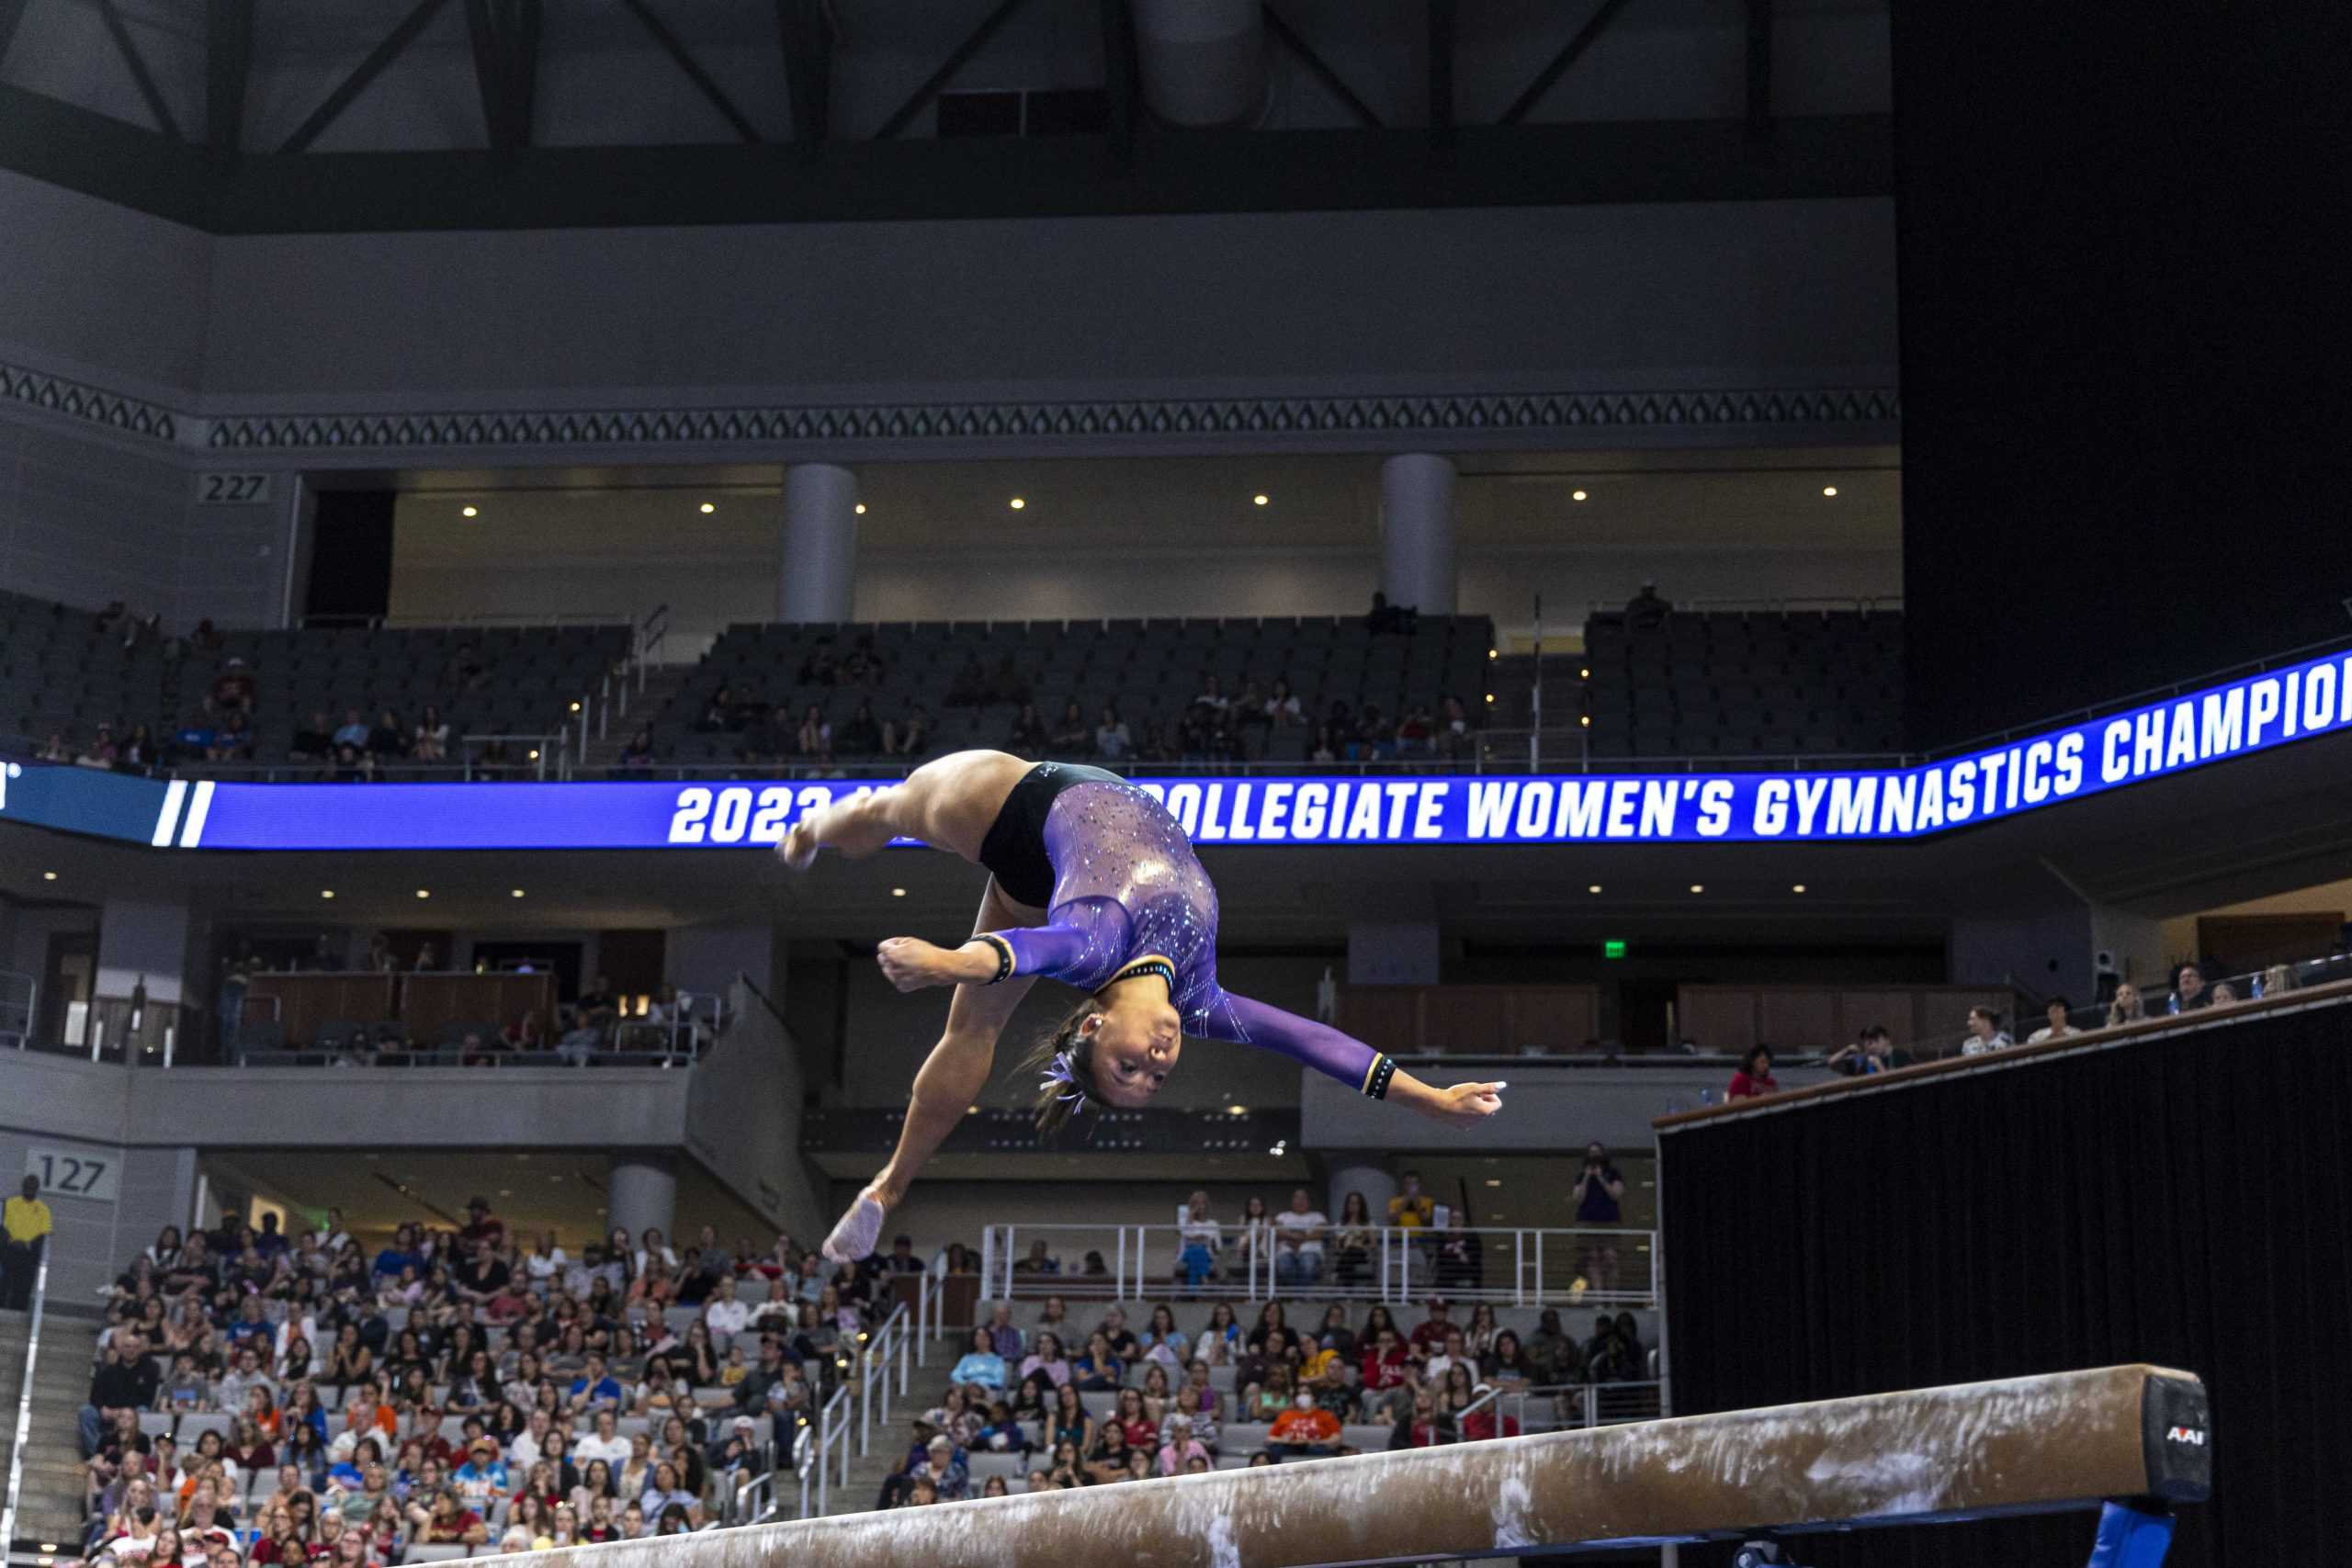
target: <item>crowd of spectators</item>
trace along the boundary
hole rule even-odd
[[[711,1226],[680,1247],[656,1230],[596,1237],[572,1253],[552,1234],[515,1236],[478,1197],[458,1228],[403,1225],[371,1253],[329,1212],[324,1228],[288,1236],[270,1215],[184,1236],[169,1226],[114,1281],[79,1437],[86,1469],[85,1554],[92,1562],[238,1568],[330,1561],[352,1568],[400,1562],[413,1546],[533,1550],[697,1530],[723,1521],[734,1492],[769,1469],[793,1466],[797,1440],[887,1310],[888,1277],[915,1265],[901,1247],[864,1266],[831,1267],[791,1239],[722,1241]]]
[[[1246,1324],[1225,1301],[1188,1322],[1163,1302],[1136,1325],[1114,1303],[1090,1324],[1073,1319],[1064,1297],[1052,1295],[1026,1330],[1003,1303],[971,1335],[933,1405],[914,1419],[906,1456],[884,1483],[876,1506],[917,1506],[1023,1489],[1077,1487],[1361,1451],[1365,1441],[1396,1450],[1516,1434],[1519,1421],[1489,1396],[1637,1382],[1647,1377],[1647,1354],[1632,1314],[1596,1314],[1590,1334],[1579,1337],[1550,1308],[1523,1339],[1482,1303],[1461,1315],[1444,1296],[1432,1297],[1409,1329],[1383,1303],[1355,1312],[1335,1302],[1295,1325],[1283,1301],[1265,1302]],[[978,1455],[1004,1456],[975,1467]]]
[[[2104,1005],[2078,1010],[2064,994],[2048,997],[2042,1009],[2042,1022],[2027,1035],[2025,1044],[2040,1044],[2075,1038],[2093,1032],[2283,994],[2298,987],[2297,968],[2275,964],[2241,978],[2207,981],[2210,962],[2190,959],[2175,965],[2161,1001],[2151,1003],[2134,982],[2119,978]],[[1915,1065],[1914,1054],[1895,1046],[1890,1030],[1882,1023],[1865,1027],[1855,1041],[1825,1055],[1822,1064],[1844,1077],[1869,1076]],[[1962,1056],[1977,1056],[2017,1045],[1999,1009],[1980,1004],[1968,1010],[1958,1050]],[[1739,1100],[1778,1092],[1781,1087],[1771,1073],[1776,1048],[1761,1043],[1747,1052],[1726,1088],[1726,1100]]]
[[[390,707],[346,706],[338,724],[324,711],[315,711],[294,732],[283,757],[262,755],[254,731],[264,696],[260,672],[242,655],[223,658],[181,721],[99,721],[85,737],[53,728],[36,752],[41,761],[143,774],[197,763],[285,762],[320,777],[346,783],[376,780],[386,769],[447,762],[458,756],[452,728],[437,703],[426,702],[412,718]],[[491,678],[491,667],[476,644],[457,648],[439,673],[440,684],[454,694],[477,690]],[[475,777],[519,775],[531,771],[536,757],[513,754],[503,740],[479,748],[470,760]],[[140,620],[117,602],[96,614],[101,633],[123,627],[128,648],[154,634],[154,620]],[[219,651],[223,639],[208,619],[187,637],[168,639],[164,649],[174,659]]]

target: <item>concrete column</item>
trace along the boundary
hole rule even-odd
[[[1454,465],[1449,457],[1428,454],[1404,454],[1385,460],[1382,470],[1383,589],[1391,604],[1430,614],[1453,614],[1457,604],[1454,545]]]
[[[1376,1162],[1378,1155],[1356,1151],[1335,1151],[1328,1156],[1330,1177],[1327,1214],[1336,1224],[1343,1213],[1349,1191],[1363,1192],[1374,1225],[1385,1224],[1388,1201],[1397,1193],[1397,1180]]]
[[[608,1190],[609,1225],[625,1230],[634,1242],[647,1227],[658,1228],[673,1242],[676,1236],[675,1221],[676,1178],[674,1162],[670,1156],[656,1155],[615,1155],[612,1159]]]
[[[1258,0],[1136,0],[1135,19],[1139,72],[1144,99],[1155,116],[1170,125],[1186,128],[1231,127],[1257,122],[1267,107],[1262,12]]]
[[[783,553],[778,581],[777,619],[787,622],[845,622],[853,617],[857,533],[855,475],[848,468],[828,464],[806,463],[792,466],[786,474],[783,494]]]

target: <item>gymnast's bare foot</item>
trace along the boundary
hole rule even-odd
[[[797,872],[806,871],[813,863],[820,846],[811,823],[805,818],[790,828],[776,847],[777,857],[791,870]]]

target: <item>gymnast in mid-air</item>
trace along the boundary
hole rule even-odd
[[[899,991],[954,985],[946,1028],[917,1075],[896,1152],[827,1237],[823,1255],[839,1262],[870,1255],[886,1216],[988,1083],[999,1034],[1035,979],[1056,979],[1088,994],[1028,1060],[1041,1071],[1036,1122],[1048,1134],[1086,1108],[1145,1106],[1176,1066],[1186,1033],[1278,1051],[1360,1089],[1453,1124],[1468,1125],[1499,1110],[1503,1082],[1464,1082],[1443,1089],[1419,1081],[1376,1050],[1331,1028],[1224,990],[1216,980],[1216,893],[1182,827],[1155,797],[1105,770],[1062,762],[1032,763],[1003,752],[967,750],[927,762],[897,785],[840,799],[800,818],[776,847],[786,866],[806,870],[821,848],[861,858],[902,837],[949,851],[990,873],[972,939],[949,949],[910,936],[882,942],[877,963]]]

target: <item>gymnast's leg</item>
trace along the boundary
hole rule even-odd
[[[842,797],[801,817],[779,841],[776,853],[795,871],[808,868],[820,848],[831,848],[854,860],[870,855],[899,837],[916,839],[977,863],[985,837],[1012,791],[1033,764],[1022,759],[996,751],[970,750],[949,754],[924,764],[898,784]]]

